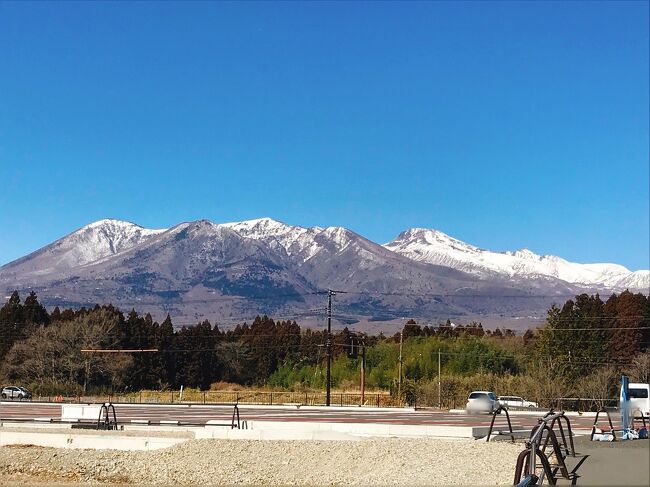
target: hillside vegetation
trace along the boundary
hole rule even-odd
[[[294,321],[276,321],[264,315],[225,331],[207,321],[175,329],[169,316],[159,324],[149,315],[141,316],[134,310],[126,314],[110,305],[47,312],[32,292],[23,302],[16,291],[0,309],[0,376],[4,382],[29,386],[36,395],[79,395],[187,388],[206,390],[219,381],[248,387],[292,391],[312,391],[325,389],[326,332],[302,328]],[[402,331],[402,379],[400,383],[400,336],[368,336],[345,329],[332,334],[332,384],[337,390],[359,390],[361,361],[364,350],[366,359],[365,385],[368,390],[384,390],[411,403],[448,406],[461,404],[468,391],[480,389],[522,396],[551,407],[558,398],[578,397],[591,399],[577,407],[593,407],[603,404],[605,399],[615,397],[619,374],[626,373],[634,380],[647,382],[650,374],[650,305],[647,295],[624,292],[602,301],[599,296],[580,295],[561,306],[549,309],[545,326],[518,336],[508,329],[484,330],[478,322],[454,327],[450,322],[424,327],[410,319]],[[139,350],[155,348],[156,352],[128,353],[101,353],[96,350]]]

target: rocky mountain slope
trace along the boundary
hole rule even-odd
[[[553,302],[560,302],[581,291],[611,292],[628,288],[647,289],[648,271],[633,273],[615,264],[580,265],[552,256],[540,257],[526,250],[510,253],[487,252],[433,230],[410,229],[384,247],[342,227],[295,227],[267,218],[242,222],[217,224],[204,220],[179,224],[169,229],[149,230],[131,223],[105,219],[86,226],[29,255],[0,267],[0,290],[36,290],[43,302],[51,306],[77,306],[111,302],[123,308],[151,312],[158,318],[167,313],[190,322],[203,318],[236,321],[263,313],[300,319],[323,319],[326,289],[338,289],[335,316],[339,321],[351,323],[358,320],[389,320],[412,315],[432,319],[468,315],[525,316],[542,313]]]

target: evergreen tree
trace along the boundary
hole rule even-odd
[[[48,325],[50,318],[45,308],[39,303],[35,292],[31,291],[29,295],[25,300],[23,307],[23,312],[24,320],[26,325],[34,324],[39,325]]]
[[[25,322],[24,309],[20,302],[20,297],[17,291],[14,291],[5,305],[0,310],[0,357],[4,358],[6,354],[16,341],[25,338]]]
[[[168,313],[166,319],[160,324],[160,338],[159,347],[164,373],[162,382],[171,386],[176,386],[176,356],[172,349],[174,348],[175,336],[172,321]]]

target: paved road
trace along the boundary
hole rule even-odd
[[[607,442],[589,442],[587,438],[578,438],[576,442],[576,450],[587,457],[584,462],[577,471],[579,478],[577,483],[583,485],[605,485],[646,486],[650,485],[650,442],[646,440]]]
[[[240,416],[242,420],[252,421],[313,422],[334,422],[429,425],[468,426],[489,426],[491,419],[490,415],[472,415],[434,410],[374,410],[370,409],[356,410],[331,409],[285,408],[246,405],[240,407]],[[208,420],[231,421],[233,406],[203,405],[196,404],[190,405],[115,404],[118,422],[129,422],[133,420],[148,420],[152,423],[157,423],[162,420],[177,420],[183,423],[204,425]],[[28,420],[39,417],[45,417],[57,420],[61,418],[61,403],[13,402],[1,402],[0,407],[0,420]],[[537,424],[538,416],[511,415],[513,429],[530,429]],[[590,429],[594,418],[571,417],[571,424],[574,429]],[[507,427],[505,415],[501,413],[494,424],[496,428],[503,429]]]

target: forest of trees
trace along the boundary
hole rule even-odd
[[[323,390],[326,332],[302,328],[294,321],[276,321],[264,315],[225,331],[207,321],[176,329],[169,315],[161,324],[132,310],[127,315],[111,305],[47,311],[32,291],[23,302],[16,291],[0,309],[0,381],[29,387],[37,394],[89,394],[93,392],[114,392],[175,389],[184,386],[206,390],[217,382],[290,390]],[[437,395],[438,357],[442,368],[441,386],[445,394],[464,394],[471,389],[486,389],[538,399],[571,395],[605,398],[615,393],[619,374],[627,373],[635,380],[648,381],[650,373],[650,301],[646,295],[626,292],[601,300],[600,296],[581,295],[549,310],[545,326],[518,335],[508,329],[484,330],[479,322],[457,327],[448,321],[437,326],[422,326],[410,319],[403,328],[402,394],[417,394],[422,398]],[[399,370],[399,333],[393,336],[354,334],[347,329],[333,333],[332,386],[342,389],[353,389],[359,385],[360,356],[351,356],[351,343],[364,344],[366,352],[366,387],[394,392]],[[154,350],[158,352],[128,353],[97,353],[84,350]]]

